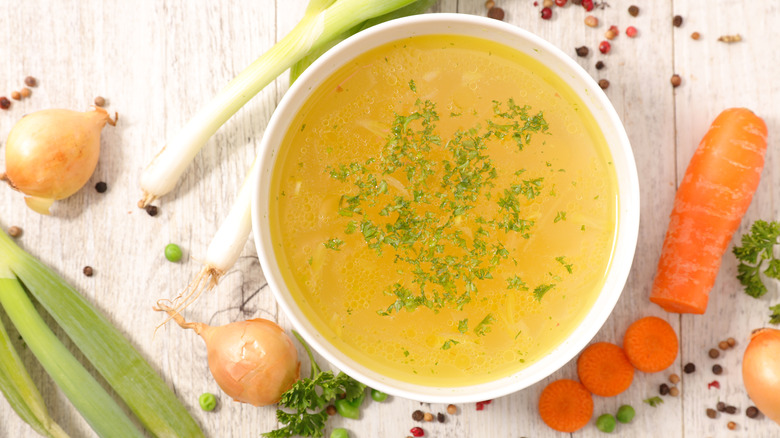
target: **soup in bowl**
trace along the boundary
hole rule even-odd
[[[555,47],[522,29],[494,20],[456,14],[431,14],[392,21],[364,31],[329,50],[292,85],[272,117],[262,142],[252,208],[254,235],[262,268],[280,306],[310,345],[338,368],[370,386],[395,395],[430,402],[460,402],[484,400],[517,391],[544,378],[576,355],[592,338],[612,311],[628,275],[637,237],[639,215],[637,174],[627,135],[605,95],[583,69]]]

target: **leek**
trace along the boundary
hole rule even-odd
[[[37,432],[41,435],[52,438],[66,438],[69,436],[50,417],[41,395],[12,344],[4,325],[0,322],[0,390],[16,413]]]
[[[157,303],[156,310],[171,309],[175,312],[179,312],[197,299],[201,294],[214,288],[225,273],[234,265],[240,254],[251,231],[251,181],[255,180],[254,174],[260,170],[258,160],[255,160],[240,189],[239,193],[230,210],[208,247],[203,267],[193,280],[172,300],[162,300]],[[322,33],[316,43],[312,44],[304,56],[297,54],[297,61],[290,69],[291,84],[314,60],[336,44],[351,35],[375,25],[392,19],[425,12],[436,0],[416,0],[411,2],[404,0],[395,0],[374,3],[362,13],[352,12],[339,23],[339,28],[346,28],[343,32],[335,33],[336,26],[330,27],[331,33]],[[312,0],[307,7],[303,19],[290,35],[300,32],[303,24],[338,5],[347,12],[346,3],[355,3],[351,0]],[[253,69],[252,65],[247,70]]]
[[[7,267],[0,264],[0,303],[30,349],[47,372],[98,435],[102,437],[114,436],[119,437],[144,437],[122,409],[106,391],[57,338],[37,312],[22,286]]]
[[[313,0],[302,19],[290,33],[246,68],[215,96],[212,101],[198,111],[162,148],[144,170],[141,177],[141,187],[144,197],[137,203],[142,209],[174,188],[180,176],[206,142],[232,115],[278,76],[306,55],[352,28],[370,19],[389,13],[420,0]]]
[[[203,437],[201,430],[174,394],[152,368],[113,325],[74,289],[55,273],[16,245],[5,232],[0,231],[0,261],[26,288],[54,319],[98,372],[151,433],[160,438],[186,437],[190,438]],[[16,324],[20,332],[25,328],[19,324],[31,324],[28,320]],[[13,281],[6,279],[6,287]],[[82,398],[90,395],[82,392]]]

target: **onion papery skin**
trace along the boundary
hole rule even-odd
[[[767,417],[780,425],[780,330],[768,328],[754,330],[749,344],[744,352],[742,367],[743,381],[748,394],[758,409]]]
[[[206,327],[199,333],[207,344],[209,366],[211,373],[222,390],[236,401],[251,404],[255,406],[264,406],[277,403],[284,392],[291,388],[299,378],[300,364],[295,347],[291,340],[277,324],[268,320],[258,318],[215,327]]]

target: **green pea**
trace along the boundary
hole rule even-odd
[[[164,251],[166,259],[172,262],[177,262],[182,259],[183,253],[180,247],[173,243],[171,243],[166,246]]]
[[[616,426],[616,421],[614,416],[610,414],[604,414],[599,416],[596,422],[597,428],[603,432],[609,433],[613,432]]]
[[[623,405],[619,407],[616,415],[617,421],[621,423],[630,423],[633,419],[635,415],[635,411],[633,407],[629,405]]]
[[[215,409],[217,402],[216,395],[209,393],[204,393],[199,396],[199,403],[201,408],[205,411],[211,411]]]
[[[358,419],[360,412],[359,405],[356,405],[352,402],[350,402],[345,399],[338,399],[334,404],[339,415],[346,418],[354,419]]]
[[[385,401],[388,397],[388,394],[385,393],[375,389],[371,389],[371,396],[374,401],[381,402]]]
[[[343,428],[335,428],[331,433],[330,438],[349,438],[349,435],[347,430]]]

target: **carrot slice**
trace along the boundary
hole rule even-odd
[[[629,361],[636,369],[648,373],[658,372],[666,369],[675,362],[678,352],[678,338],[670,324],[661,318],[655,317],[645,317],[636,321],[629,326],[624,336],[623,343],[623,349]]]
[[[625,391],[632,383],[635,369],[621,347],[612,343],[600,342],[589,346],[582,352],[577,361],[577,370],[580,382],[593,394],[605,397],[615,396]]]
[[[702,140],[690,162],[676,195],[651,294],[650,300],[669,312],[703,314],[724,253],[746,210],[758,185],[764,164],[764,157],[767,147],[767,127],[763,120],[749,110],[742,108],[732,108],[724,111],[717,117]]]
[[[539,401],[539,412],[542,419],[550,428],[563,432],[573,432],[579,430],[587,424],[592,416],[594,404],[591,393],[580,383],[570,379],[561,379],[549,383],[542,392]]]

